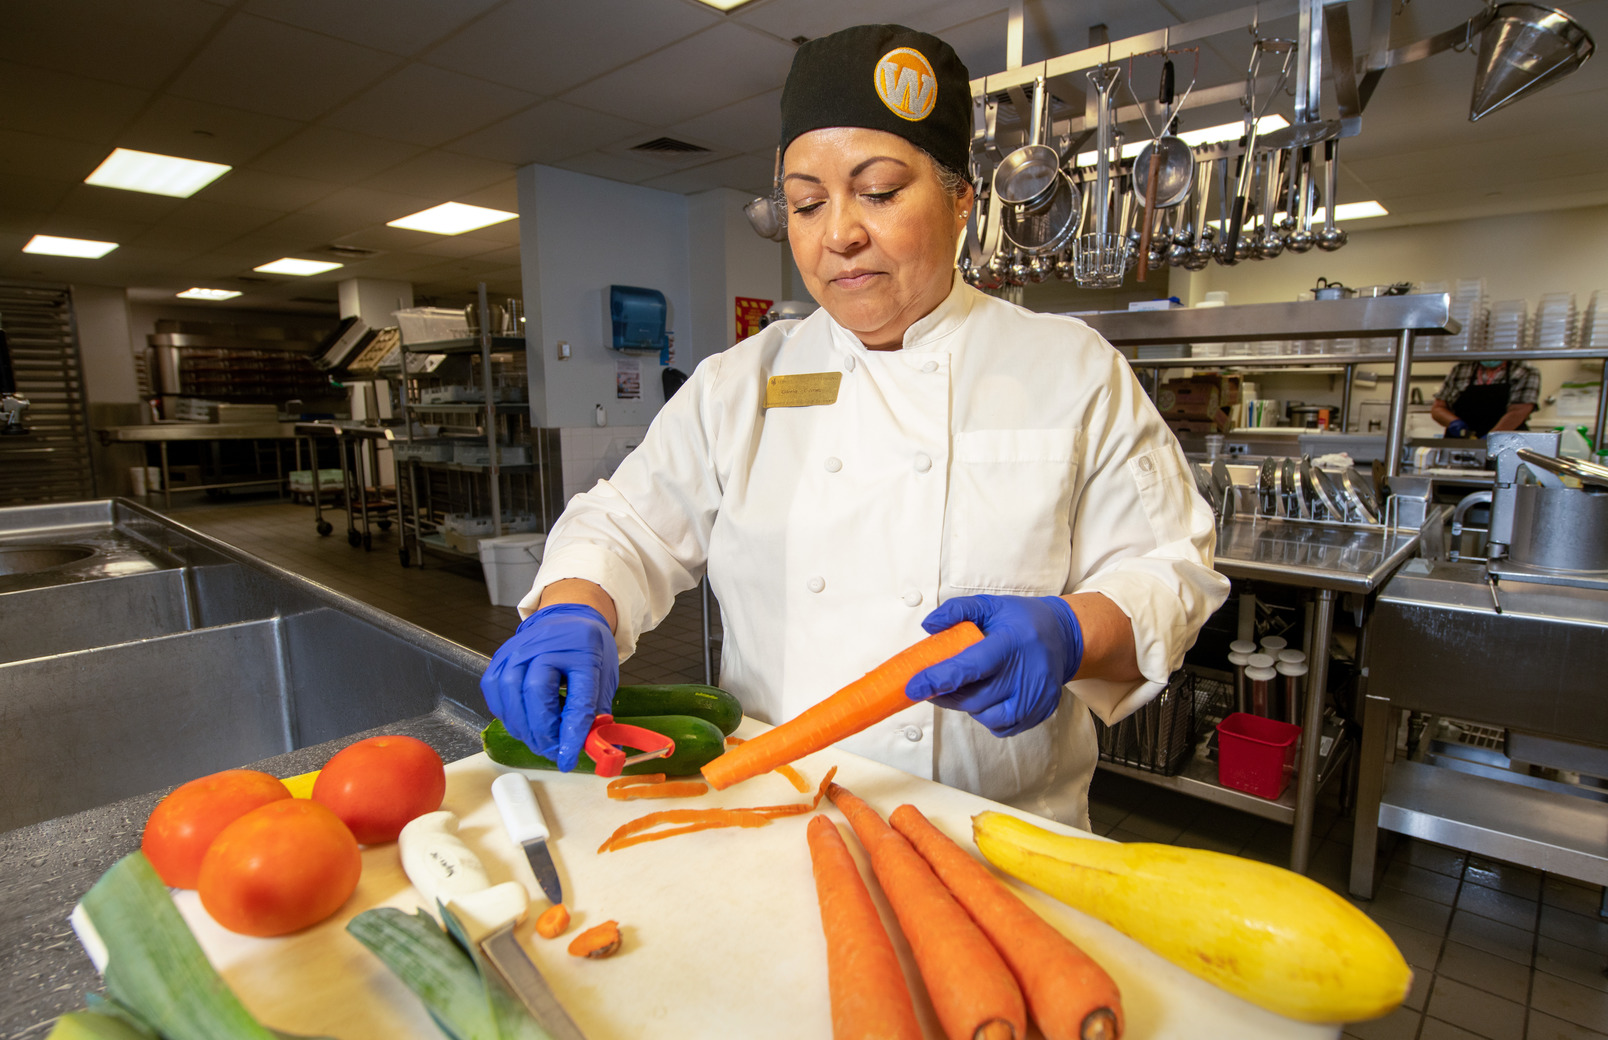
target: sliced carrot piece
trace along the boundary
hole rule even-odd
[[[621,944],[621,935],[617,921],[611,920],[581,932],[568,946],[568,952],[576,956],[597,959],[609,956],[618,951]]]
[[[537,917],[534,927],[538,935],[548,939],[555,938],[567,930],[570,920],[570,916],[565,906],[561,903],[555,903],[549,907]]]
[[[801,793],[809,792],[809,786],[800,773],[790,764],[784,764],[777,767],[775,771],[781,774]]]

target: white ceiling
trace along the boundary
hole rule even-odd
[[[974,76],[1004,70],[1008,4],[993,0],[755,0],[727,16],[690,0],[198,0],[48,0],[0,7],[0,277],[128,286],[136,299],[164,299],[192,285],[245,289],[235,307],[333,312],[336,282],[349,276],[408,279],[421,297],[457,303],[481,280],[497,295],[520,293],[517,220],[453,238],[387,228],[386,221],[448,200],[515,210],[514,169],[532,161],[682,194],[722,187],[757,193],[767,188],[779,125],[777,103],[796,41],[864,21],[899,21],[952,42]],[[1561,84],[1471,125],[1466,116],[1475,58],[1450,52],[1387,72],[1364,116],[1362,135],[1343,144],[1340,199],[1377,198],[1392,211],[1378,226],[1608,203],[1608,60],[1599,57]],[[1027,62],[1084,48],[1095,23],[1117,39],[1244,6],[1246,0],[1026,0],[1024,57]],[[117,145],[231,164],[234,170],[187,201],[87,186],[83,178]],[[1479,0],[1397,0],[1396,46],[1450,27],[1479,11]],[[310,280],[255,275],[252,267],[285,255],[320,257],[332,245],[374,250],[374,255]],[[1201,55],[1200,87],[1242,81],[1251,37],[1237,32],[1214,37]],[[99,261],[38,257],[19,250],[35,232],[116,241],[121,247]],[[1608,25],[1608,0],[1570,0],[1568,11],[1599,37]],[[690,157],[659,157],[630,149],[664,135],[710,149]],[[1186,115],[1185,129],[1238,118],[1232,103]],[[1351,3],[1354,34],[1364,40],[1371,1]],[[1269,34],[1292,35],[1289,21],[1262,26]],[[1148,101],[1154,70],[1137,77]]]

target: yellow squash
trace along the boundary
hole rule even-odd
[[[1144,843],[1120,843],[1055,834],[1005,814],[987,811],[974,817],[974,837],[981,854],[997,868],[1118,929],[1179,966],[1244,999],[1292,1019],[1309,1022],[1352,1022],[1384,1016],[1402,1003],[1411,983],[1411,970],[1389,936],[1356,907],[1323,886],[1291,871],[1238,857],[1191,848]]]

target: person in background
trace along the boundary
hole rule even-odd
[[[758,720],[779,725],[926,635],[971,619],[985,639],[910,680],[911,707],[838,745],[911,773],[1087,827],[1087,790],[1098,753],[1090,709],[1110,723],[1158,694],[1229,586],[1212,568],[1215,529],[1175,440],[1118,352],[1078,320],[1026,311],[965,285],[954,262],[974,198],[967,175],[972,105],[966,68],[943,41],[899,25],[856,26],[802,45],[783,91],[780,189],[792,254],[819,309],[801,320],[781,320],[702,362],[612,476],[572,499],[552,530],[517,633],[497,652],[481,683],[489,707],[520,740],[571,769],[595,714],[609,710],[621,660],[707,572],[724,626],[719,681]]]
[[[1541,375],[1536,369],[1521,362],[1504,360],[1459,361],[1452,369],[1432,402],[1431,416],[1444,427],[1447,438],[1484,437],[1488,432],[1526,429],[1525,422],[1538,405]]]

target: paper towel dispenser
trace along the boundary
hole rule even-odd
[[[647,288],[611,285],[606,292],[605,341],[615,351],[663,351],[669,347],[668,304],[663,292]]]

